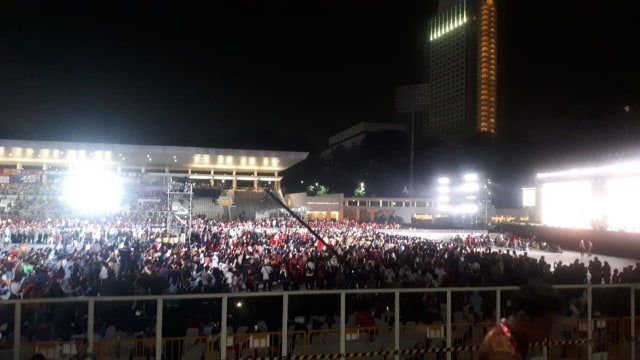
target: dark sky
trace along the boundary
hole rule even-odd
[[[159,144],[255,147],[277,143],[280,148],[302,148],[360,121],[390,121],[392,116],[393,86],[421,81],[426,22],[435,8],[436,1],[269,1],[261,2],[239,1],[190,2],[126,1],[73,2],[3,1],[0,10],[0,137]],[[505,42],[506,112],[511,124],[526,124],[530,118],[549,118],[565,109],[603,104],[606,108],[628,102],[639,103],[640,75],[636,21],[637,14],[627,1],[562,0],[547,3],[512,0],[506,9],[506,24],[501,40]]]

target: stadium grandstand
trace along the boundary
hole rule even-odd
[[[306,158],[308,154],[300,152],[225,149],[167,146],[155,146],[91,143],[0,140],[0,212],[26,218],[58,217],[80,212],[102,214],[110,212],[141,213],[164,216],[167,211],[180,215],[206,216],[211,218],[228,216],[254,218],[255,213],[266,210],[261,192],[266,188],[273,190],[282,198],[280,187],[283,171]]]

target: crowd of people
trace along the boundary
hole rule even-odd
[[[601,263],[597,256],[586,265],[578,260],[571,264],[548,264],[543,257],[539,259],[527,256],[523,241],[507,234],[456,237],[448,241],[431,241],[405,235],[393,235],[383,231],[386,226],[370,223],[313,221],[309,224],[324,239],[320,242],[304,227],[292,220],[224,221],[199,219],[194,221],[190,238],[183,242],[167,237],[159,223],[132,223],[121,220],[94,222],[75,219],[55,222],[51,220],[37,223],[5,222],[0,230],[5,238],[1,261],[2,280],[0,289],[8,298],[28,298],[50,296],[113,295],[138,289],[147,294],[220,292],[267,291],[277,288],[284,290],[370,288],[516,285],[531,277],[541,278],[553,284],[614,283],[640,282],[640,266],[612,270],[608,262]],[[18,239],[23,245],[14,244],[6,239]],[[504,250],[495,246],[500,245],[514,248]],[[37,241],[46,245],[33,246]]]
[[[570,264],[554,263],[528,256],[527,250],[543,246],[538,242],[508,234],[456,235],[445,241],[432,241],[412,235],[410,231],[398,231],[395,224],[386,225],[348,221],[310,221],[309,225],[321,237],[322,242],[294,219],[266,219],[254,221],[228,221],[195,219],[190,229],[182,228],[185,241],[166,232],[160,219],[135,220],[109,217],[98,221],[79,219],[47,219],[39,222],[14,220],[3,221],[0,231],[5,240],[0,255],[0,293],[4,299],[26,299],[83,296],[143,295],[202,293],[236,293],[277,290],[411,288],[518,285],[533,277],[552,284],[624,283],[640,281],[640,265],[619,270],[593,256],[587,265],[577,260]],[[86,309],[70,304],[59,304],[42,310],[25,308],[22,332],[30,340],[43,341],[86,333]],[[96,331],[119,320],[124,321],[116,327],[133,333],[153,328],[153,308],[145,309],[145,302],[135,302],[130,316],[122,316],[129,310],[101,305],[100,311],[96,308]],[[444,300],[441,295],[416,293],[401,297],[402,321],[430,322],[443,320],[440,305]],[[495,318],[495,298],[478,292],[454,299],[454,309],[466,309],[462,320],[477,321]],[[348,305],[355,313],[356,326],[370,324],[374,316],[370,309],[393,309],[393,300],[380,296]],[[176,329],[175,336],[182,336],[185,327],[204,327],[203,313],[192,314],[185,308],[179,312],[182,317],[164,320],[172,325],[165,329],[167,334]],[[326,326],[330,326],[338,309],[317,298],[325,304],[319,307],[309,306],[313,299],[298,307],[306,317],[312,316],[311,309],[323,308],[326,313]],[[253,315],[264,317],[268,329],[277,329],[280,316],[261,313]],[[570,303],[580,315],[585,311],[585,302],[577,292]],[[67,326],[69,319],[73,319],[74,328]]]

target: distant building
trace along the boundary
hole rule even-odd
[[[352,220],[360,222],[396,223],[411,224],[421,227],[434,228],[484,228],[485,216],[493,224],[512,222],[528,222],[530,214],[529,209],[496,209],[491,207],[487,213],[481,212],[467,215],[441,211],[438,207],[438,200],[434,198],[398,198],[376,197],[346,197],[342,194],[330,194],[319,196],[309,196],[305,193],[292,193],[284,196],[285,204],[300,216],[309,220]]]
[[[343,210],[344,194],[330,194],[318,196],[309,196],[305,193],[293,193],[285,195],[284,200],[286,205],[304,218],[311,220],[334,220],[339,221],[343,220]]]
[[[361,145],[368,134],[386,131],[400,131],[404,133],[405,129],[404,125],[395,123],[384,123],[362,122],[334,135],[329,138],[329,148],[322,153],[323,158],[327,156],[335,149],[339,147],[343,147],[348,149],[355,146]]]
[[[406,123],[407,114],[418,119],[416,133],[420,133],[424,136],[448,139],[463,138],[478,133],[496,136],[498,129],[498,11],[497,0],[440,0],[437,12],[429,23],[427,38],[427,70],[422,84],[399,87],[396,90],[396,112],[404,115],[396,116]]]
[[[497,6],[495,0],[441,0],[435,17],[430,21],[428,38],[430,50],[430,63],[429,80],[431,97],[430,101],[428,125],[426,131],[431,136],[456,137],[479,133],[495,135],[497,131],[497,68],[498,64],[497,53],[498,27],[497,20]]]

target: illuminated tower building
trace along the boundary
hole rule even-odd
[[[428,119],[424,133],[429,136],[452,138],[461,138],[477,133],[495,136],[498,130],[497,107],[497,55],[498,25],[496,0],[440,0],[437,15],[429,22],[429,64],[428,81],[430,89],[430,99]]]

